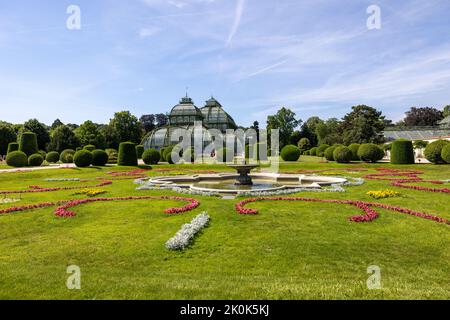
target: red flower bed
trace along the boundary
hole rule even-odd
[[[29,210],[47,207],[54,206],[57,204],[50,202],[43,202],[45,203],[31,204],[33,205],[16,206],[1,210],[0,209],[0,214],[7,214]]]
[[[378,217],[378,213],[370,207],[376,207],[394,211],[422,218],[427,219],[446,224],[450,224],[449,220],[425,213],[417,212],[409,209],[383,204],[349,200],[334,200],[298,197],[262,197],[260,198],[254,198],[246,199],[236,204],[236,209],[238,213],[243,214],[254,215],[259,212],[255,209],[245,208],[245,204],[262,201],[300,201],[324,203],[342,204],[355,206],[362,210],[365,214],[349,217],[349,220],[355,222],[368,222],[372,221]]]
[[[68,187],[62,187],[46,188],[38,186],[29,186],[29,190],[5,190],[1,191],[0,189],[0,194],[17,194],[30,193],[51,192],[66,190],[70,190],[83,189],[95,187],[101,187],[105,186],[110,185],[114,182],[107,180],[101,182],[94,186],[90,186]]]
[[[86,199],[76,200],[69,201],[62,206],[58,207],[54,212],[56,216],[67,218],[76,216],[75,212],[68,210],[68,209],[87,203],[95,202],[124,201],[147,200],[167,200],[186,201],[190,203],[182,207],[165,209],[165,213],[170,214],[176,214],[185,212],[190,211],[198,207],[200,204],[196,199],[174,196],[130,196],[128,197],[106,198],[90,198]]]
[[[443,182],[439,180],[426,180],[417,176],[424,173],[423,171],[415,170],[403,170],[391,169],[377,168],[376,170],[382,173],[370,174],[364,176],[365,179],[372,180],[391,181],[391,185],[397,187],[411,189],[416,190],[433,192],[450,193],[450,188],[434,188],[415,185],[405,185],[406,183],[419,182],[425,182],[435,184],[443,184]]]

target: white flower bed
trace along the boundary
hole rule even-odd
[[[21,201],[20,199],[2,198],[4,199],[0,199],[0,204],[4,204],[13,203]]]
[[[50,182],[63,182],[78,181],[76,182],[80,181],[80,178],[48,178],[46,179],[45,180],[45,181]]]
[[[184,224],[181,229],[177,232],[175,236],[167,241],[165,245],[167,249],[172,250],[182,250],[186,248],[191,242],[194,239],[195,235],[208,225],[210,220],[210,216],[205,212],[203,212],[192,220],[190,224]]]

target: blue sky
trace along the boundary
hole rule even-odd
[[[128,1],[98,0],[20,0],[14,1],[0,0],[0,119],[16,123],[35,117],[48,124],[58,117],[64,122],[80,123],[88,119],[103,123],[108,121],[115,111],[128,110],[138,116],[149,113],[167,112],[184,95],[186,86],[198,107],[213,94],[240,125],[250,125],[255,119],[265,124],[266,116],[273,113],[281,106],[290,107],[304,120],[315,114],[323,118],[342,117],[354,104],[367,104],[380,109],[391,119],[399,120],[410,106],[434,106],[440,108],[450,102],[450,2],[446,0],[413,1],[313,0],[133,0]],[[66,29],[67,7],[73,3],[81,8],[82,30]],[[367,30],[367,7],[373,3],[381,8],[382,26],[381,30]]]

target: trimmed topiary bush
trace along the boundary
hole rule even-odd
[[[44,161],[44,159],[41,154],[37,153],[32,155],[28,158],[28,165],[30,166],[37,167],[41,166]]]
[[[118,165],[123,166],[137,166],[138,162],[136,150],[136,146],[134,143],[130,142],[122,142],[119,147],[118,160]]]
[[[299,160],[301,154],[301,150],[297,147],[294,145],[286,145],[281,151],[281,158],[285,161],[298,161],[298,158]]]
[[[164,161],[168,162],[170,164],[174,164],[174,162],[172,158],[172,152],[175,146],[175,144],[164,149],[163,157]]]
[[[59,161],[60,160],[60,156],[58,152],[54,151],[50,151],[46,156],[46,161],[50,163],[55,163]]]
[[[316,147],[314,147],[309,150],[311,156],[317,156],[317,150],[318,148]]]
[[[95,149],[97,150],[92,151],[92,165],[97,166],[104,166],[108,163],[109,157],[107,153],[103,150],[99,149]]]
[[[445,146],[449,144],[450,142],[446,140],[438,140],[429,144],[425,149],[424,154],[427,160],[435,164],[440,164],[445,163],[445,162],[441,156],[442,150]]]
[[[23,132],[20,138],[19,147],[19,151],[25,152],[24,153],[28,156],[30,156],[39,152],[38,147],[37,140],[37,136],[35,133],[29,132]]]
[[[144,152],[144,146],[142,145],[137,145],[136,148],[137,155],[138,159],[142,159],[142,156]]]
[[[357,143],[352,143],[354,144],[350,144],[348,147],[352,153],[352,160],[355,161],[359,161],[360,159],[358,155],[358,150],[361,145]]]
[[[96,146],[94,145],[85,145],[83,149],[91,152],[95,150],[96,150]],[[77,151],[79,151],[78,149]]]
[[[415,163],[415,159],[413,145],[412,141],[406,140],[397,140],[393,142],[392,141],[391,147],[390,160],[391,164],[413,164]]]
[[[331,146],[324,151],[324,157],[329,161],[334,161],[334,157],[333,152],[334,154],[335,149],[343,145],[334,145],[332,146]]]
[[[157,150],[153,149],[147,149],[149,150],[145,150],[142,156],[142,160],[143,160],[145,164],[150,165],[156,165],[161,160],[161,156],[159,152]]]
[[[441,157],[446,163],[450,164],[450,143],[448,144],[442,148],[441,155]]]
[[[330,147],[331,146],[327,144],[323,144],[318,147],[316,152],[316,156],[320,157],[324,157],[324,153],[326,149]]]
[[[73,157],[75,153],[76,152],[72,149],[67,149],[62,152],[61,151],[60,157],[60,161],[64,163],[73,163]]]
[[[11,152],[7,155],[6,160],[7,165],[14,167],[24,167],[28,165],[28,160],[27,156],[24,152],[20,151],[15,151]]]
[[[108,164],[117,164],[118,156],[118,151],[114,149],[110,148],[109,148],[104,151],[108,154]]]
[[[19,149],[19,144],[16,142],[12,142],[8,144],[7,153],[7,154],[11,152],[18,151]]]
[[[91,152],[87,150],[81,150],[79,151],[78,151],[74,154],[73,159],[74,162],[77,167],[89,167],[92,163],[93,156]]]
[[[353,154],[350,148],[343,146],[339,146],[337,147],[336,147],[333,153],[333,157],[336,162],[341,163],[347,163],[351,162],[352,158],[353,158]]]
[[[367,144],[362,144],[358,150],[358,155],[361,160],[366,162],[370,162],[374,163],[384,158],[384,151],[378,146],[375,144],[369,143]]]

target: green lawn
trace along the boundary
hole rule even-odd
[[[233,206],[239,201],[195,196],[201,203],[200,207],[188,213],[171,216],[164,214],[164,209],[185,204],[175,201],[100,202],[75,207],[76,218],[64,219],[53,216],[54,207],[0,216],[0,299],[356,299],[450,299],[450,241],[448,225],[385,210],[378,210],[381,217],[370,223],[351,223],[346,218],[361,212],[352,206],[296,202],[268,202],[251,204],[246,207],[260,209],[257,216],[238,215]],[[387,181],[367,181],[363,186],[346,188],[347,193],[300,193],[296,195],[329,199],[351,199],[392,204],[450,219],[449,194],[420,191],[391,187]],[[0,173],[0,190],[23,189],[31,185],[50,186],[78,186],[81,182],[45,182],[45,178],[75,177],[89,180],[98,177],[109,177],[107,171],[126,170],[131,168],[56,169],[24,173]],[[300,163],[282,163],[282,172],[293,172],[301,169],[314,170],[333,169],[333,175],[341,168],[370,168],[368,172],[341,174],[356,177],[375,172],[374,167],[424,169],[426,179],[450,179],[450,166],[418,165],[414,166],[368,165],[359,163],[348,165],[320,163],[305,157]],[[180,227],[203,211],[208,211],[212,221],[186,252],[169,252],[163,245]],[[115,180],[113,185],[102,187],[108,197],[135,195],[162,195],[161,191],[136,191],[132,180]],[[19,205],[84,197],[73,195],[74,191],[23,194]],[[160,170],[166,168],[175,169],[174,174],[192,170],[227,170],[224,166],[163,166],[154,166],[147,174],[152,176],[163,175]],[[382,290],[367,290],[367,268],[370,264],[381,267]],[[82,290],[67,290],[67,265],[80,265]],[[375,200],[365,194],[370,190],[381,190],[388,188],[400,192],[403,197]],[[0,204],[0,210],[14,205]],[[180,195],[173,192],[164,192],[165,195]],[[81,184],[96,184],[92,181]]]

